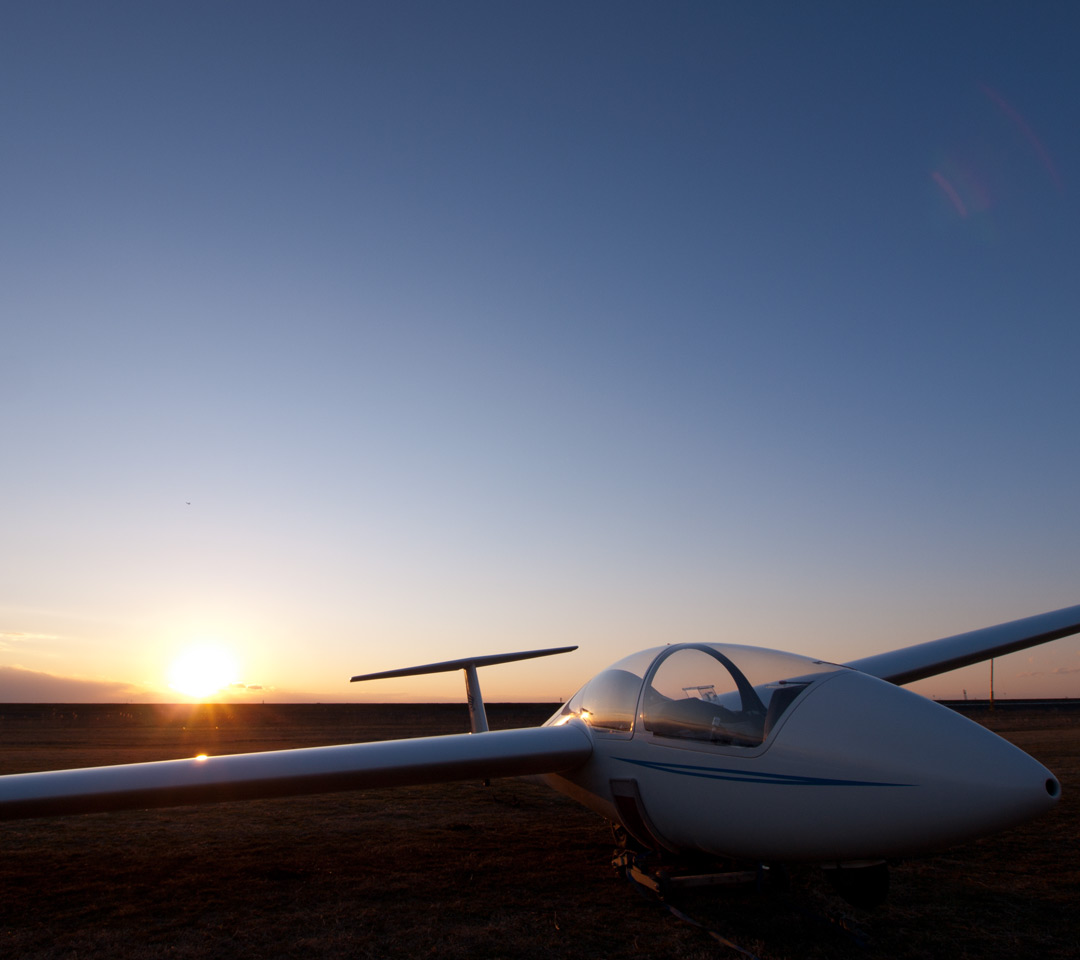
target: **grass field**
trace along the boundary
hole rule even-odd
[[[515,780],[491,785],[462,784],[0,824],[0,958],[47,960],[102,958],[376,958],[381,957],[694,958],[739,956],[641,896],[610,868],[611,834],[603,820],[542,787]],[[1080,714],[1033,711],[981,713],[977,718],[1047,764],[1063,782],[1063,799],[1048,817],[1008,833],[894,867],[889,901],[873,911],[856,911],[833,897],[815,869],[792,870],[790,890],[781,896],[738,892],[697,894],[684,907],[763,960],[822,958],[1075,958],[1080,948],[1080,869]],[[0,705],[0,773],[301,746],[461,731],[468,726],[464,705],[259,705],[205,707]],[[554,705],[488,705],[493,728],[533,724],[549,716]],[[821,917],[841,910],[854,919],[869,941],[861,947]]]

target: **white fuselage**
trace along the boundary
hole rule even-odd
[[[1050,809],[1061,791],[1051,772],[1013,745],[945,707],[889,683],[854,670],[839,668],[811,679],[758,744],[714,742],[704,739],[683,739],[647,726],[648,673],[629,730],[590,728],[595,747],[591,759],[575,771],[544,777],[550,785],[622,824],[648,846],[762,860],[852,861],[914,854],[1005,828]],[[589,710],[565,711],[552,722],[590,722]]]

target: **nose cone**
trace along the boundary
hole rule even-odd
[[[883,681],[855,672],[846,672],[821,685],[786,721],[768,753],[793,765],[803,764],[807,777],[822,785],[834,780],[836,788],[819,791],[804,826],[826,841],[822,846],[846,852],[828,855],[837,859],[916,854],[1001,830],[1049,811],[1060,794],[1060,784],[1047,768],[1008,742],[945,707]]]

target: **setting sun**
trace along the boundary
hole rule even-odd
[[[226,651],[219,647],[189,647],[174,660],[169,672],[169,684],[172,689],[185,696],[200,699],[214,695],[235,681],[237,677],[236,660]]]

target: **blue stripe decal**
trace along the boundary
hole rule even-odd
[[[624,758],[615,758],[625,762],[658,771],[679,775],[746,783],[798,786],[859,786],[890,787],[915,786],[910,784],[798,776],[763,772],[750,772],[726,768],[719,768]]]

